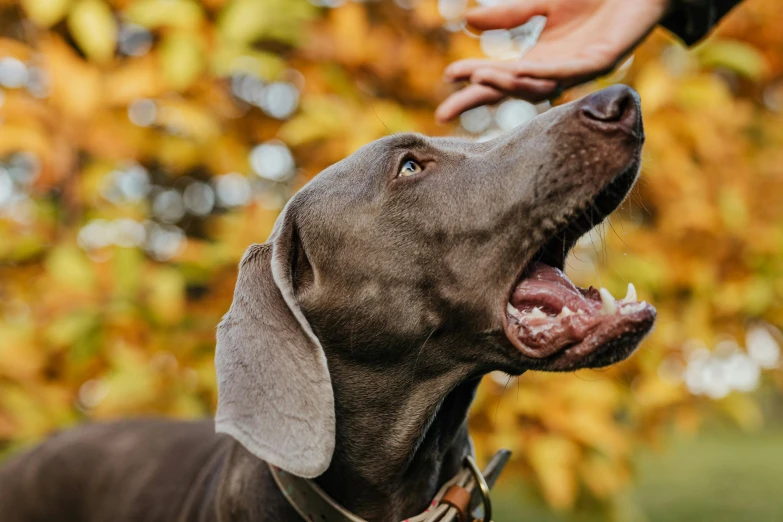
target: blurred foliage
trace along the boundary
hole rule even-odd
[[[434,126],[432,110],[451,90],[440,81],[443,68],[454,59],[482,55],[476,38],[445,28],[436,1],[347,3],[331,10],[300,0],[3,0],[0,4],[0,376],[0,442],[6,451],[36,440],[52,430],[84,420],[146,414],[186,417],[210,415],[215,405],[214,330],[231,299],[238,261],[247,245],[265,240],[285,199],[316,173],[372,139],[397,131],[468,134],[465,129]],[[633,448],[640,443],[657,443],[667,427],[696,430],[704,411],[716,408],[750,430],[764,420],[756,402],[742,390],[783,383],[775,360],[743,357],[746,380],[724,388],[697,387],[687,371],[706,367],[705,346],[727,360],[751,350],[749,335],[774,351],[777,326],[783,325],[783,42],[783,15],[776,0],[752,0],[734,12],[713,37],[689,52],[661,32],[653,35],[627,64],[609,78],[566,94],[570,100],[616,80],[634,85],[641,93],[648,139],[641,183],[618,214],[579,245],[568,263],[578,284],[600,283],[621,296],[628,280],[660,310],[656,331],[631,360],[613,368],[570,375],[528,374],[514,382],[495,374],[482,385],[471,419],[478,450],[485,455],[501,445],[515,450],[513,472],[537,486],[542,498],[555,509],[599,509],[612,513],[633,475]]]

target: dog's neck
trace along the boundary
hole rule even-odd
[[[372,369],[353,366],[349,367],[329,361],[333,380],[337,420],[336,449],[330,468],[316,480],[325,491],[346,508],[358,516],[374,522],[396,522],[424,511],[440,486],[457,473],[472,448],[467,430],[466,416],[480,378],[466,379],[458,370],[426,380],[413,380],[401,370],[396,377],[384,376],[382,388]]]

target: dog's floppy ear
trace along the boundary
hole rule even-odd
[[[298,306],[294,296],[291,264],[295,238],[289,221],[282,215],[268,243],[253,245],[247,250],[241,262],[232,305],[218,327],[216,355],[215,359],[218,384],[218,405],[215,430],[232,436],[254,455],[297,476],[312,478],[324,473],[331,461],[335,443],[335,416],[333,392],[324,351]]]

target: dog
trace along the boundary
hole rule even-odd
[[[88,522],[301,521],[271,477],[268,463],[298,477],[310,478],[342,506],[367,521],[396,522],[424,510],[440,486],[457,472],[472,448],[465,420],[480,377],[494,370],[518,376],[527,370],[562,371],[608,366],[629,356],[654,324],[655,308],[636,299],[633,289],[621,301],[602,290],[576,288],[562,272],[566,255],[578,239],[620,205],[638,176],[644,134],[638,95],[628,86],[614,86],[573,102],[556,107],[512,131],[485,143],[408,134],[391,135],[371,143],[319,174],[287,203],[266,243],[251,246],[241,260],[233,303],[218,327],[216,354],[219,402],[215,421],[185,422],[142,420],[89,425],[55,435],[28,452],[10,459],[0,471],[0,518],[3,522],[70,521]]]

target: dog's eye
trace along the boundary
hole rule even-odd
[[[422,171],[422,168],[419,164],[412,160],[407,160],[402,166],[398,175],[398,176],[405,177],[416,175]]]

